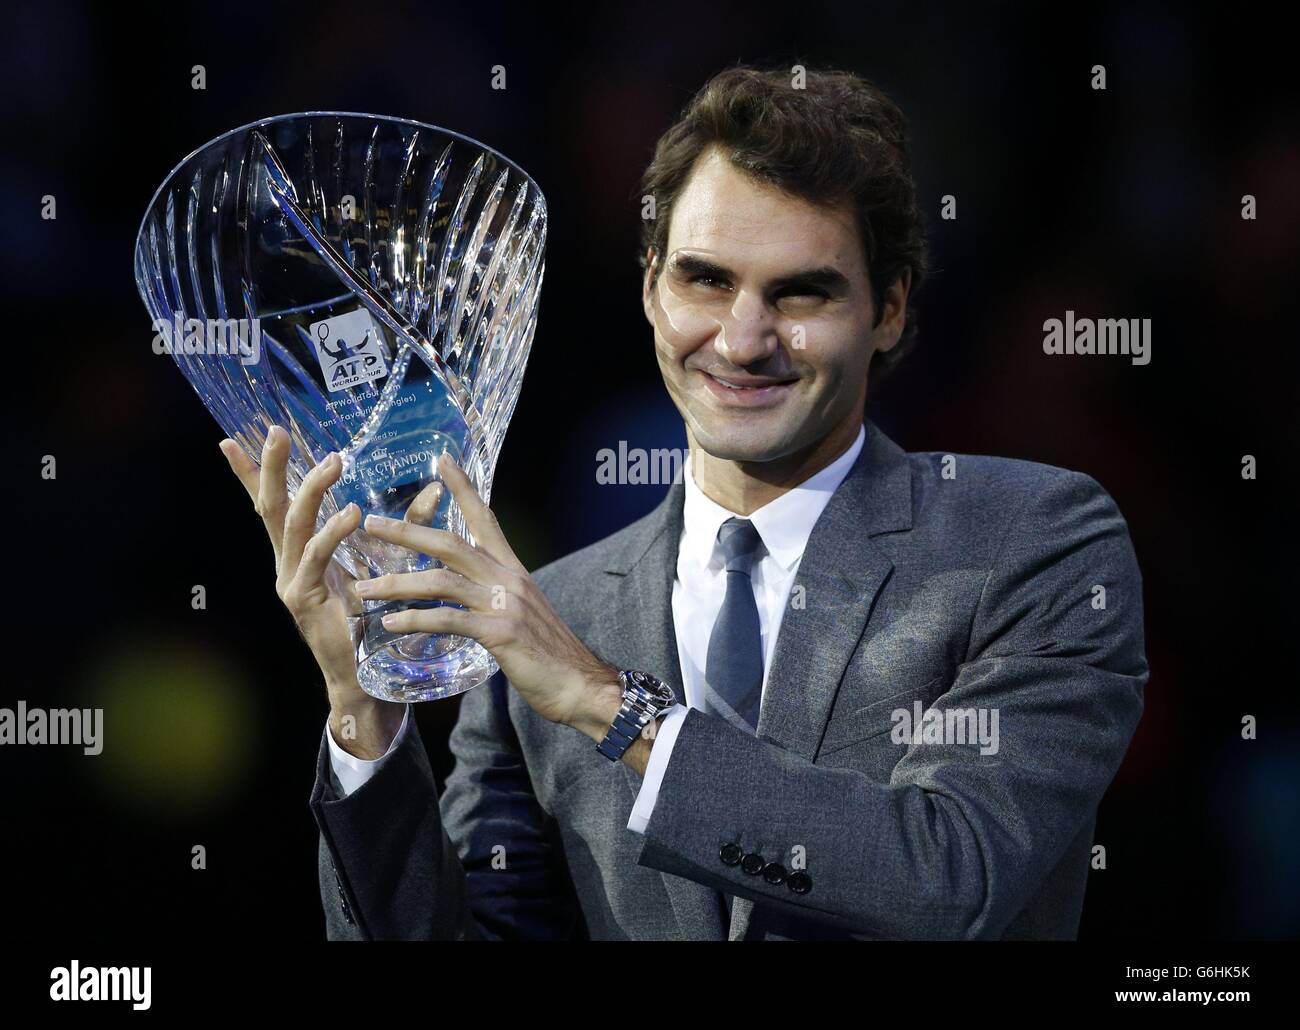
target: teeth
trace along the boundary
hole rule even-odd
[[[709,376],[719,384],[729,389],[736,390],[745,390],[758,389],[774,385],[786,385],[783,383],[768,383],[762,384],[740,385],[732,383],[715,376]]]

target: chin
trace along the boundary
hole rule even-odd
[[[711,431],[697,425],[693,432],[696,444],[714,459],[743,462],[760,463],[779,459],[797,449],[798,443],[790,433],[755,433],[753,427],[717,427]]]

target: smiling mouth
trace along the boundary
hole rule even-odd
[[[726,403],[760,404],[776,400],[784,395],[798,379],[754,379],[722,377],[697,369],[703,377],[705,384],[713,396]]]
[[[795,379],[769,379],[755,378],[751,379],[719,376],[707,372],[703,372],[709,378],[727,388],[738,390],[761,389],[768,387],[790,385]]]

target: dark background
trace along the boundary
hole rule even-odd
[[[0,193],[7,364],[5,465],[12,557],[0,706],[104,706],[108,746],[98,758],[71,747],[0,748],[4,921],[26,933],[184,940],[318,939],[324,934],[315,874],[316,830],[307,803],[327,703],[313,663],[276,598],[266,535],[216,447],[222,434],[169,359],[159,356],[130,272],[135,230],[153,191],[182,156],[221,132],[269,115],[329,108],[397,115],[450,127],[499,148],[540,182],[551,209],[547,277],[529,372],[498,470],[493,504],[520,556],[534,567],[605,535],[656,504],[664,487],[596,487],[596,451],[605,446],[682,446],[681,424],[663,392],[638,298],[638,179],[658,135],[707,76],[736,61],[849,67],[882,85],[907,112],[936,273],[920,294],[920,346],[873,398],[873,417],[906,449],[1008,455],[1082,470],[1102,482],[1127,516],[1144,575],[1150,684],[1139,732],[1099,814],[1109,868],[1091,874],[1082,937],[1294,937],[1300,927],[1300,743],[1296,715],[1293,476],[1297,439],[1294,299],[1300,232],[1300,145],[1293,35],[1246,5],[1183,12],[1170,5],[1088,5],[1087,11],[1020,5],[654,3],[632,7],[229,3],[155,9],[28,2],[8,5],[0,35],[5,101]],[[1070,308],[1082,316],[1152,318],[1153,362],[1043,356],[1041,322]],[[416,706],[438,772],[456,702]],[[959,220],[939,222],[939,197],[956,194]],[[1242,715],[1259,718],[1259,740],[1241,741]],[[1259,480],[1241,480],[1242,455],[1257,456]],[[1107,66],[1108,90],[1089,88],[1093,64]],[[57,221],[39,218],[42,195],[57,196]],[[508,90],[488,88],[494,64],[507,67]],[[192,65],[207,66],[207,91],[190,89]],[[208,610],[191,610],[192,585],[207,586]],[[1258,220],[1239,217],[1245,193],[1258,197]],[[208,870],[190,870],[193,845],[207,847]],[[39,477],[44,454],[58,458],[56,481]]]

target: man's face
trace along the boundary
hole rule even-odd
[[[855,433],[864,408],[868,365],[874,352],[895,346],[902,327],[902,307],[897,291],[886,292],[886,317],[872,330],[873,304],[862,242],[851,207],[823,209],[744,175],[715,148],[703,152],[673,210],[665,255],[651,254],[642,293],[646,316],[654,327],[657,358],[666,384],[694,443],[718,459],[764,463],[806,450],[837,431]]]

